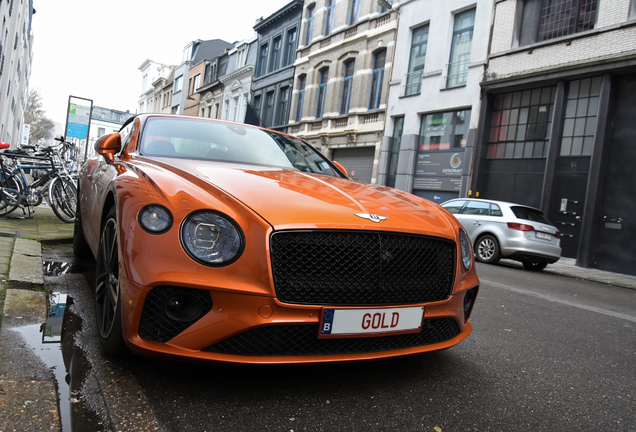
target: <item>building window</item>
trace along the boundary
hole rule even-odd
[[[358,17],[359,4],[359,0],[350,0],[349,25],[353,25],[357,23]]]
[[[312,37],[313,26],[314,16],[315,5],[311,5],[307,7],[307,14],[305,34],[305,38],[304,45],[307,46],[311,43]]]
[[[636,0],[631,0],[630,3],[629,15],[629,19],[633,19],[636,18]]]
[[[547,154],[555,94],[555,86],[546,87],[508,93],[497,95],[494,100],[488,144],[488,159],[537,158],[544,158]]]
[[[283,62],[283,66],[287,66],[293,64],[296,57],[296,46],[297,34],[297,30],[295,27],[287,31],[287,35],[286,39],[284,59]]]
[[[344,78],[340,111],[340,114],[346,114],[349,112],[349,108],[351,92],[354,71],[355,61],[352,59],[345,63],[344,68]]]
[[[467,80],[468,66],[470,59],[471,50],[475,17],[475,8],[466,12],[460,13],[455,16],[454,31],[453,35],[450,59],[448,69],[447,88],[451,88],[465,85]]]
[[[97,136],[98,138],[104,135],[105,135],[106,131],[104,127],[98,127]]]
[[[222,119],[224,120],[228,120],[229,118],[229,107],[230,103],[229,100],[225,100],[223,104],[223,115]]]
[[[198,74],[194,76],[190,81],[191,86],[190,87],[189,94],[191,94],[195,93],[196,89],[200,87],[200,74]]]
[[[369,109],[371,110],[378,109],[380,105],[385,63],[386,61],[386,50],[384,49],[374,54],[373,70],[372,74],[371,89],[369,104]]]
[[[298,96],[296,108],[296,114],[295,121],[299,123],[302,117],[302,112],[304,100],[305,89],[306,75],[302,75],[298,77]]]
[[[386,186],[395,187],[396,181],[398,164],[399,160],[399,155],[401,147],[401,140],[403,132],[404,122],[404,117],[399,117],[394,119],[394,128],[391,143],[391,148],[389,154],[387,178]]]
[[[277,108],[276,125],[286,125],[288,121],[289,90],[289,87],[284,87],[279,90]]]
[[[422,115],[419,138],[419,151],[443,150],[447,150],[456,148],[461,149],[466,147],[471,114],[471,110],[461,110],[428,114]]]
[[[181,75],[176,78],[175,77],[173,88],[174,86],[174,93],[181,91],[182,87],[183,76]]]
[[[602,77],[596,77],[581,80],[571,81],[569,84],[560,150],[560,156],[587,156],[591,155],[593,150],[599,103],[599,99]]]
[[[323,68],[320,72],[320,79],[318,91],[318,95],[316,115],[317,119],[322,117],[323,115],[325,101],[327,85],[328,77],[328,68]]]
[[[268,44],[266,43],[260,46],[259,55],[258,65],[257,76],[262,76],[266,74],[267,67],[268,51]]]
[[[335,0],[327,0],[327,8],[326,12],[325,25],[324,34],[325,36],[330,35],[333,29],[333,21],[335,5]]]
[[[425,63],[425,60],[427,49],[429,25],[427,25],[417,28],[413,31],[408,73],[406,81],[405,94],[407,96],[421,93],[422,80]]]
[[[278,69],[280,62],[280,57],[282,45],[282,36],[278,36],[273,39],[272,46],[272,50],[270,58],[269,69],[267,71],[272,72]]]
[[[266,93],[265,99],[265,103],[263,115],[263,120],[265,127],[271,127],[273,124],[274,100],[274,90]]]
[[[248,45],[243,45],[237,49],[237,68],[239,68],[243,66],[245,66],[247,58],[248,49]]]
[[[525,0],[522,15],[522,25],[520,33],[520,46],[569,35],[588,30],[594,29],[598,7],[598,0]]]
[[[232,121],[236,122],[238,121],[239,101],[239,96],[237,96],[233,98],[233,102],[232,109],[233,110],[232,115]]]

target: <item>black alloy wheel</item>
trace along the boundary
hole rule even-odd
[[[109,212],[103,225],[96,261],[95,307],[96,318],[100,341],[105,352],[114,356],[121,356],[127,352],[123,337],[121,311],[121,298],[119,278],[118,243],[118,233],[116,216],[114,206]]]

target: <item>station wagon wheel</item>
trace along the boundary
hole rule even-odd
[[[523,265],[525,269],[533,271],[540,271],[546,268],[547,267],[547,263],[543,262],[537,262],[523,261]]]
[[[127,350],[123,340],[121,312],[121,299],[119,279],[118,245],[117,234],[117,223],[114,207],[109,212],[104,223],[96,260],[95,305],[96,318],[100,341],[106,354],[118,356],[125,354]]]
[[[484,235],[478,239],[475,247],[477,260],[484,263],[493,264],[498,262],[501,258],[499,245],[497,240],[494,236],[490,235]]]

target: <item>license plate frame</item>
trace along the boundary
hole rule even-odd
[[[545,233],[537,231],[535,233],[535,237],[544,240],[550,240],[552,239],[552,235],[548,233]]]
[[[318,338],[380,336],[400,334],[417,333],[421,331],[425,313],[424,306],[410,306],[406,307],[374,308],[322,308]]]

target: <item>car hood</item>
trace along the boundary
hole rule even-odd
[[[405,231],[454,238],[454,230],[446,216],[437,205],[413,195],[390,188],[322,175],[284,169],[223,163],[177,160],[170,160],[171,170],[181,170],[231,195],[258,214],[276,229],[308,228],[371,229],[394,231]],[[387,218],[375,223],[366,215],[378,215]]]

